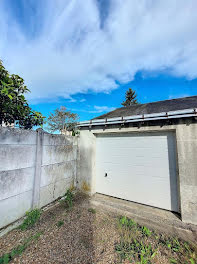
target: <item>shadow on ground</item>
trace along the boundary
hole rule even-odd
[[[66,202],[56,202],[42,213],[40,220],[32,227],[23,231],[19,229],[12,230],[12,231],[0,238],[0,264],[12,263],[49,264],[104,264],[153,263],[157,264],[182,263],[197,263],[197,248],[184,241],[172,236],[167,236],[162,232],[157,232],[146,227],[125,216],[120,217],[117,213],[113,213],[105,207],[95,205],[90,198],[78,192],[75,196],[73,206],[69,209]],[[10,253],[8,260],[5,253]],[[20,245],[17,251],[12,251]],[[30,241],[24,246],[25,241]],[[2,254],[6,257],[1,258]],[[106,205],[108,200],[105,200]]]
[[[12,231],[0,239],[0,255],[11,251],[28,238],[33,236],[38,233],[41,233],[40,237],[29,245],[20,256],[17,257],[9,263],[63,263],[75,264],[110,263],[115,263],[114,248],[114,244],[117,237],[115,225],[110,220],[107,215],[103,212],[98,213],[91,205],[88,197],[81,194],[77,194],[72,208],[70,209],[61,203],[58,203],[57,205],[42,213],[40,221],[31,229],[24,231],[17,229]]]

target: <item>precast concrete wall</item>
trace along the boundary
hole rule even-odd
[[[24,216],[25,212],[34,208],[40,208],[52,202],[63,195],[67,189],[74,185],[76,181],[77,151],[77,143],[78,139],[74,137],[62,135],[54,135],[46,133],[41,129],[35,131],[1,127],[0,130],[0,228],[2,228]]]

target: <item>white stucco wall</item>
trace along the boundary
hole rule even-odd
[[[180,121],[179,124],[175,125],[151,126],[133,127],[124,128],[119,127],[115,128],[111,128],[108,125],[107,128],[95,129],[83,129],[80,131],[79,154],[79,168],[77,177],[78,183],[79,188],[83,189],[84,184],[89,187],[89,192],[94,195],[95,191],[95,187],[96,171],[95,166],[96,144],[96,135],[102,133],[109,133],[146,132],[153,131],[157,132],[166,131],[171,131],[175,132],[176,137],[177,159],[177,177],[179,197],[180,208],[182,221],[188,223],[197,224],[197,164],[196,160],[197,154],[197,123],[191,123],[191,121]]]

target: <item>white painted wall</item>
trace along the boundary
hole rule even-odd
[[[26,211],[34,207],[40,207],[45,206],[64,194],[69,187],[73,184],[75,184],[76,178],[77,154],[77,138],[60,135],[53,135],[42,132],[44,131],[39,132],[39,138],[41,135],[39,150],[37,154],[36,153],[38,138],[38,131],[22,130],[11,128],[0,128],[0,228],[1,228],[15,221],[24,215]]]

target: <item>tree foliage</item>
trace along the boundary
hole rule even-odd
[[[19,76],[14,74],[10,75],[3,65],[0,59],[0,125],[4,124],[6,125],[10,125],[17,121],[18,121],[20,127],[22,127],[26,129],[30,129],[34,126],[38,126],[43,124],[44,118],[40,112],[35,111],[30,108],[26,99],[25,98],[24,94],[30,92],[24,84],[24,80]]]
[[[55,108],[54,113],[50,113],[50,114],[47,121],[48,125],[48,130],[51,132],[60,131],[61,133],[64,131],[75,131],[76,123],[77,125],[78,115],[67,110],[66,107],[62,106],[61,105],[60,109],[56,109]]]
[[[137,98],[137,94],[136,93],[133,89],[129,88],[126,92],[125,97],[125,102],[124,100],[121,104],[124,106],[130,106],[136,104],[138,104]]]

